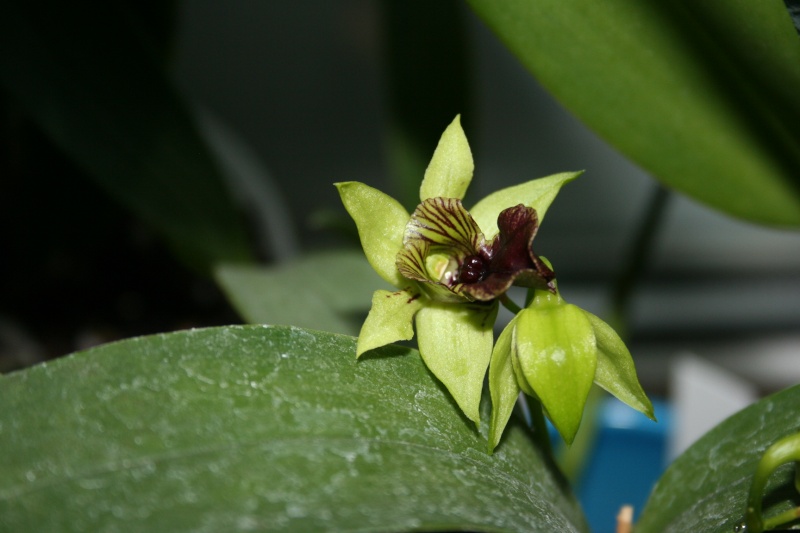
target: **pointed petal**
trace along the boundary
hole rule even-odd
[[[346,209],[356,223],[364,252],[370,264],[383,279],[397,287],[402,287],[407,284],[398,271],[395,263],[397,254],[403,244],[403,236],[409,215],[399,202],[378,190],[358,182],[344,182],[335,184]]]
[[[474,168],[473,160],[469,145],[460,123],[460,114],[447,128],[440,139],[424,177],[420,190],[420,200],[423,201],[429,198],[438,197],[455,198],[462,199],[471,181]]]
[[[516,354],[524,377],[542,403],[551,421],[567,444],[571,444],[580,424],[585,404],[594,378],[597,360],[594,334],[590,322],[581,309],[571,304],[562,304],[524,309],[518,316],[515,332]]]
[[[489,371],[489,386],[492,403],[492,412],[489,431],[488,444],[488,452],[492,452],[499,442],[516,403],[520,391],[512,363],[511,351],[514,325],[514,319],[499,336],[492,353]]]
[[[365,352],[400,340],[410,340],[413,336],[412,320],[423,304],[424,300],[418,293],[406,290],[394,292],[379,290],[373,294],[371,309],[366,320],[362,326],[357,345],[357,358]]]
[[[597,350],[597,366],[594,381],[601,387],[629,406],[641,412],[655,421],[653,406],[643,390],[638,380],[633,360],[629,351],[620,337],[611,327],[598,317],[584,310],[585,314],[592,326],[596,340]]]
[[[484,379],[492,352],[493,336],[493,326],[497,312],[497,305],[486,306],[441,304],[435,303],[424,306],[416,315],[417,338],[420,354],[430,370],[446,387],[466,416],[478,425],[480,417],[479,408]]]
[[[573,180],[583,173],[583,171],[577,172],[566,172],[537,179],[518,185],[499,190],[487,196],[481,200],[469,211],[488,240],[492,238],[498,233],[497,219],[501,211],[511,206],[521,203],[526,206],[534,208],[537,212],[540,224],[542,222],[549,207],[563,185]]]

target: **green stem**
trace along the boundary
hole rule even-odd
[[[506,293],[504,293],[499,297],[499,301],[503,304],[504,307],[516,315],[517,314],[522,311],[522,308],[520,307],[514,302],[510,299]]]
[[[773,517],[764,520],[764,531],[776,529],[800,518],[800,507],[796,507]]]
[[[521,401],[526,403],[531,417],[531,424],[533,437],[534,441],[544,455],[552,459],[553,453],[542,406],[540,401],[536,399],[523,394],[524,395],[520,395]]]
[[[656,188],[653,192],[630,247],[627,258],[614,283],[611,306],[612,305],[611,324],[624,340],[628,335],[629,313],[634,288],[641,277],[648,263],[656,241],[655,237],[662,224],[671,192],[657,183]]]

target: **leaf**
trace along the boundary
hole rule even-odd
[[[704,436],[673,462],[658,482],[645,507],[636,528],[636,533],[682,533],[688,531],[701,531],[711,533],[730,533],[743,519],[749,488],[758,463],[765,450],[774,442],[787,435],[800,431],[800,386],[795,386],[764,399],[727,419]],[[793,483],[793,469],[781,469],[773,475],[765,493],[765,517],[793,507],[789,498],[796,498]]]
[[[591,1],[525,0],[469,0],[472,7],[548,90],[591,128],[665,184],[726,213],[758,223],[800,227],[800,69],[800,41],[781,0],[727,0],[659,2],[632,0]]]
[[[378,274],[389,283],[399,288],[405,283],[395,266],[396,256],[402,247],[405,228],[410,216],[398,201],[376,189],[359,182],[343,182],[334,184],[346,209],[356,224],[363,249],[369,262]]]
[[[244,227],[223,183],[222,175],[200,136],[187,108],[154,58],[146,37],[139,32],[141,22],[119,3],[109,2],[82,9],[54,1],[45,8],[17,2],[4,4],[0,18],[0,48],[14,52],[0,55],[0,83],[14,101],[85,173],[115,199],[163,235],[182,259],[203,271],[218,261],[248,261],[251,257]]]
[[[544,532],[587,531],[578,506],[543,460],[520,423],[513,422],[501,447],[491,456],[485,453],[485,442],[464,419],[412,349],[389,347],[356,363],[354,338],[284,327],[246,326],[187,331],[122,341],[0,377],[0,530],[18,533],[50,531],[410,531],[450,529],[501,532],[537,531]]]
[[[235,265],[222,265],[215,270],[215,278],[234,307],[247,322],[256,324],[289,325],[339,333],[357,334],[363,318],[369,309],[373,292],[386,284],[373,270],[360,251],[337,251],[311,254],[297,260],[271,267],[262,267]]]

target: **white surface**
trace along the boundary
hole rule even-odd
[[[671,390],[674,418],[673,430],[670,437],[669,448],[670,458],[675,458],[694,442],[724,419],[754,402],[757,398],[757,391],[752,384],[720,367],[690,354],[683,354],[674,361],[671,372]]]

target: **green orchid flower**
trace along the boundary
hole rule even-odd
[[[335,184],[346,209],[356,223],[366,257],[378,274],[395,287],[396,291],[379,290],[374,293],[371,309],[358,337],[357,356],[380,346],[413,338],[415,325],[419,352],[427,367],[445,386],[467,417],[478,424],[480,396],[493,348],[493,326],[497,313],[497,299],[513,284],[554,292],[553,273],[533,252],[531,246],[539,224],[562,185],[578,177],[580,172],[562,173],[500,190],[486,197],[468,211],[460,204],[473,177],[474,165],[469,145],[457,116],[444,132],[424,176],[420,190],[420,204],[411,215],[393,198],[363,183],[347,182]]]
[[[567,444],[571,444],[579,427],[587,398],[593,382],[606,390],[628,405],[655,420],[653,406],[639,384],[632,358],[623,341],[611,327],[595,315],[564,301],[557,290],[553,292],[537,290],[529,305],[514,317],[498,338],[492,357],[489,372],[489,384],[492,401],[492,418],[490,423],[489,448],[490,453],[498,443],[510,416],[520,391],[538,400],[546,414]]]

